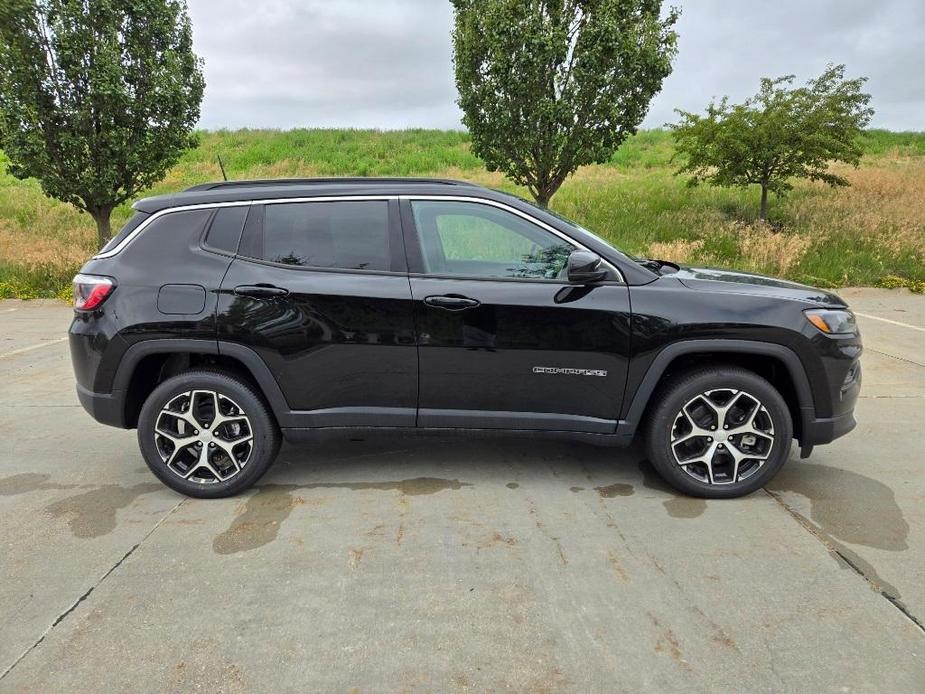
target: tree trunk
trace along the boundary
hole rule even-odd
[[[111,224],[111,218],[112,208],[102,206],[90,212],[96,223],[98,240],[98,250],[102,248],[112,237]]]
[[[569,174],[568,169],[564,169],[562,164],[559,168],[551,169],[534,163],[538,170],[531,176],[532,180],[528,186],[531,193],[538,205],[544,208],[548,208],[550,201],[563,184]]]
[[[549,203],[562,184],[562,180],[554,179],[542,185],[537,185],[534,193],[533,194],[536,202],[543,208],[548,208]]]
[[[761,222],[767,222],[768,202],[768,187],[762,183],[761,194],[761,198],[760,207],[759,218]]]

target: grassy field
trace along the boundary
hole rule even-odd
[[[907,286],[925,291],[925,133],[868,132],[865,137],[865,156],[860,169],[844,169],[852,187],[837,190],[801,181],[787,198],[771,200],[771,229],[756,224],[758,190],[690,188],[676,175],[671,137],[663,131],[645,131],[626,142],[608,164],[582,168],[556,195],[551,206],[627,251],[675,261],[753,270],[825,287],[853,285]],[[388,132],[336,130],[246,131],[202,133],[200,148],[189,152],[149,194],[172,192],[196,183],[221,179],[216,156],[221,154],[230,179],[328,175],[410,175],[460,178],[526,195],[499,175],[486,173],[479,159],[472,155],[466,133],[419,130]],[[94,250],[95,228],[91,219],[67,205],[44,198],[36,181],[18,181],[5,173],[5,159],[0,157],[0,297],[63,296],[75,271]],[[113,215],[115,229],[131,214],[126,204]]]

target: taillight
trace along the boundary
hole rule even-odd
[[[115,282],[110,278],[102,276],[79,274],[73,279],[74,297],[74,305],[76,310],[92,310],[100,306],[115,288]]]

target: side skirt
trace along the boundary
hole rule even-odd
[[[355,438],[372,439],[396,439],[417,437],[434,438],[471,438],[475,437],[489,439],[518,438],[566,440],[607,447],[627,447],[633,440],[633,436],[570,431],[544,430],[426,427],[316,427],[314,428],[282,428],[281,431],[286,441],[294,444],[317,443]]]

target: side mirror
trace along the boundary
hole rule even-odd
[[[590,251],[576,250],[569,255],[567,265],[569,282],[580,284],[591,284],[605,280],[608,276],[608,271],[604,266],[600,256]]]

